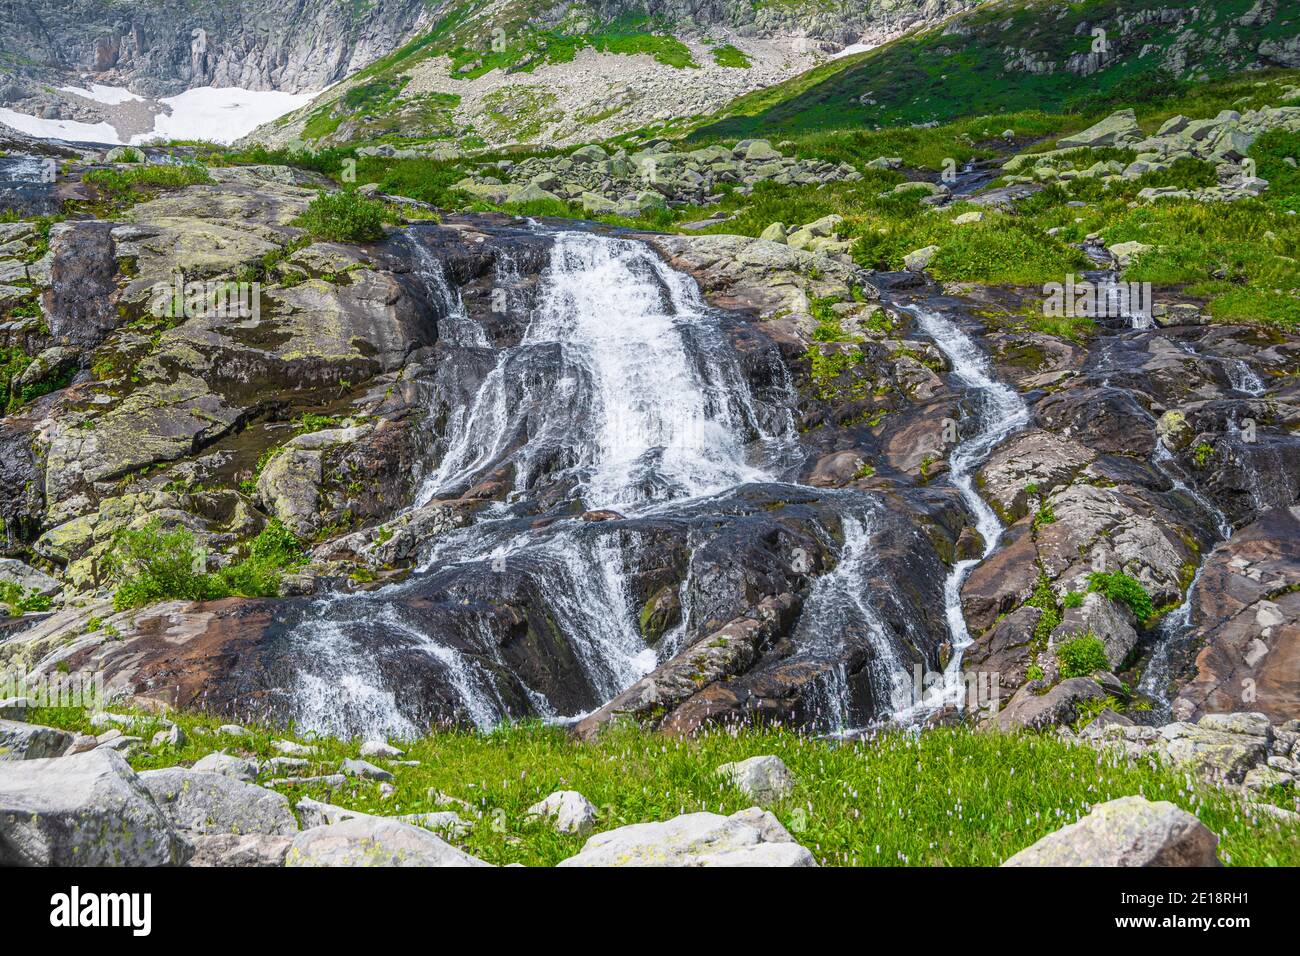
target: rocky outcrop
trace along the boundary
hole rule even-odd
[[[319,0],[299,6],[279,8],[246,0],[236,3],[159,4],[144,2],[118,3],[109,10],[87,0],[64,4],[38,0],[14,11],[6,34],[15,56],[9,65],[20,81],[82,81],[125,87],[152,97],[173,95],[189,88],[210,86],[297,92],[322,88],[394,49],[428,18],[423,4],[415,0],[383,0],[361,7],[334,0]],[[41,100],[33,87],[20,86],[19,104],[50,107],[59,100]],[[57,112],[52,118],[74,118]]]
[[[1300,510],[1295,507],[1267,512],[1255,523],[1241,530],[1208,558],[1192,596],[1192,630],[1186,642],[1194,658],[1190,663],[1191,678],[1180,690],[1174,702],[1175,714],[1188,719],[1207,713],[1234,711],[1244,706],[1263,713],[1276,722],[1292,718],[1300,709],[1300,536]]]
[[[1219,183],[1194,189],[1171,186],[1149,186],[1138,191],[1138,201],[1150,202],[1162,199],[1190,199],[1202,202],[1232,201],[1263,195],[1269,184],[1256,175],[1254,166],[1245,162],[1253,142],[1268,130],[1295,131],[1300,128],[1300,106],[1265,107],[1251,111],[1223,110],[1213,117],[1193,119],[1180,115],[1168,120],[1149,136],[1138,126],[1133,109],[1121,110],[1087,129],[1060,139],[1054,150],[1017,155],[1004,164],[1011,182],[1052,182],[1094,177],[1102,182],[1133,180],[1170,169],[1178,160],[1201,160],[1214,165]],[[1116,148],[1133,150],[1135,158],[1128,164],[1114,160],[1091,162],[1070,158],[1076,150]],[[1128,266],[1127,256],[1121,256],[1120,266]],[[1125,243],[1136,248],[1141,243]]]
[[[817,865],[811,853],[795,842],[773,817],[770,825],[759,824],[764,817],[761,811],[745,811],[728,817],[712,813],[690,813],[662,822],[636,824],[600,833],[589,839],[579,854],[557,864],[563,867],[613,866],[770,867],[808,867]]]
[[[1100,715],[1076,734],[1063,730],[1066,736],[1135,761],[1155,759],[1187,772],[1204,783],[1236,791],[1251,799],[1273,788],[1291,785],[1300,777],[1299,722],[1293,718],[1273,726],[1266,715],[1258,712],[1228,712],[1205,715],[1195,722],[1177,721],[1161,726],[1151,726]]]
[[[194,848],[173,830],[167,818],[121,756],[112,750],[98,749],[88,753],[59,758],[0,763],[0,864],[27,866],[151,866],[184,864]]]
[[[675,152],[667,142],[630,152],[622,148],[611,154],[598,144],[584,146],[567,156],[530,158],[517,164],[508,160],[491,164],[485,174],[463,180],[456,185],[467,192],[500,203],[522,203],[547,199],[580,201],[588,214],[636,217],[672,205],[718,202],[723,186],[747,192],[760,182],[817,187],[831,182],[860,180],[861,174],[847,163],[834,164],[785,156],[765,140],[741,140],[732,147],[717,145],[686,152]],[[508,177],[505,184],[498,177]]]
[[[1002,865],[1010,867],[1081,866],[1139,867],[1218,866],[1217,849],[1218,837],[1193,815],[1166,801],[1153,802],[1134,796],[1110,801],[1096,806],[1082,819],[1042,838],[1038,842],[1014,855]]]

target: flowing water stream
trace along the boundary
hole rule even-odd
[[[1000,443],[1030,423],[1030,412],[1022,397],[1010,387],[996,379],[989,358],[956,322],[934,310],[911,306],[921,328],[948,358],[955,378],[965,386],[968,401],[972,403],[972,429],[949,454],[949,478],[973,516],[983,545],[980,557],[956,561],[947,577],[944,590],[945,610],[953,651],[945,672],[945,699],[960,706],[962,689],[961,670],[962,652],[971,642],[961,604],[961,588],[973,568],[996,549],[1004,529],[997,515],[975,490],[974,482],[976,471]]]
[[[597,525],[570,517],[557,520],[539,537],[510,508],[542,483],[564,487],[582,509],[615,509],[622,515],[669,514],[681,504],[749,482],[767,481],[795,443],[790,412],[760,409],[718,320],[690,279],[668,267],[643,243],[574,232],[556,233],[535,306],[519,344],[501,349],[470,401],[449,418],[441,460],[422,484],[416,505],[454,496],[506,466],[514,486],[505,503],[489,507],[474,524],[431,541],[418,575],[448,578],[471,566],[518,570],[528,577],[599,700],[608,699],[655,666],[658,656],[645,646],[632,612],[626,551]],[[367,641],[379,626],[389,638],[428,655],[443,666],[458,715],[483,729],[512,714],[500,690],[501,670],[475,660],[500,660],[500,649],[486,631],[471,656],[406,618],[397,599],[414,585],[406,582],[373,592],[325,597],[296,629],[309,663],[296,688],[298,720],[306,729],[408,735],[414,727],[372,664]],[[475,350],[488,342],[450,286],[439,261],[416,242],[415,272],[444,307],[448,345]],[[524,686],[534,712],[555,716],[558,708]],[[512,268],[504,256],[497,269]]]

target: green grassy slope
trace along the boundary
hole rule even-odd
[[[1260,46],[1300,35],[1300,10],[1281,5],[1269,24],[1241,25],[1254,0],[1091,0],[1065,5],[1047,0],[995,0],[930,30],[907,36],[871,51],[831,62],[789,81],[736,99],[723,117],[699,130],[700,138],[766,136],[819,129],[911,125],[985,113],[1027,110],[1089,110],[1121,98],[1131,100],[1167,87],[1169,78],[1159,65],[1180,62],[1170,49],[1183,50],[1181,77],[1219,77],[1260,62],[1270,65],[1269,55],[1259,55]],[[1087,54],[1094,44],[1093,28],[1105,29],[1110,53],[1100,69],[1088,76],[1064,69],[1071,56]],[[1007,64],[1026,60],[1053,64],[1052,72],[1034,72]],[[1175,14],[1180,23],[1162,22]]]

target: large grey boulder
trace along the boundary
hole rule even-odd
[[[1116,866],[1133,867],[1218,866],[1216,854],[1218,837],[1193,815],[1168,802],[1152,802],[1138,796],[1129,796],[1098,805],[1084,818],[1048,835],[1011,857],[1002,865],[1014,867],[1043,866]]]
[[[555,792],[529,808],[527,814],[534,817],[542,817],[550,820],[555,830],[564,833],[584,834],[590,832],[595,823],[597,815],[596,808],[578,791],[565,790]]]
[[[779,801],[791,793],[796,782],[795,778],[780,758],[772,755],[764,755],[718,766],[717,773],[758,804],[765,805]]]
[[[1058,146],[1064,148],[1114,146],[1121,140],[1141,138],[1142,134],[1133,109],[1124,109],[1112,114],[1096,124],[1082,131],[1063,138],[1058,141]]]
[[[298,833],[298,825],[286,798],[280,793],[221,774],[174,768],[142,772],[140,778],[159,806],[179,829],[201,834],[212,833],[290,835]]]
[[[256,763],[248,759],[218,751],[209,754],[194,763],[192,770],[199,772],[219,774],[241,781],[250,782],[255,779],[258,773],[258,767]]]
[[[14,761],[61,757],[73,743],[73,735],[64,730],[0,718],[0,761]]]
[[[175,829],[120,753],[102,749],[63,758],[0,763],[0,865],[61,866],[152,866],[184,864],[194,849]]]
[[[413,825],[378,817],[359,817],[303,831],[295,837],[284,865],[294,867],[466,867],[491,865],[452,846],[434,834]]]
[[[630,825],[595,835],[588,840],[580,853],[557,864],[566,867],[625,866],[705,867],[716,866],[801,867],[817,866],[815,860],[807,849],[789,840],[784,828],[776,829],[767,818],[748,810],[729,817],[705,812],[686,814],[667,821]]]

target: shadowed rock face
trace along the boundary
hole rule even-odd
[[[116,254],[111,223],[90,221],[60,224],[50,230],[50,285],[43,296],[43,309],[51,334],[57,342],[79,349],[91,349],[123,321],[117,309]]]
[[[289,6],[250,2],[153,3],[137,2],[116,3],[109,7],[86,0],[59,3],[35,0],[10,9],[5,36],[18,61],[32,63],[18,75],[47,81],[62,74],[93,77],[99,83],[124,86],[150,96],[173,95],[189,88],[208,86],[296,92],[321,88],[397,47],[421,21],[425,5],[418,0],[382,0],[364,7],[332,0]]]

